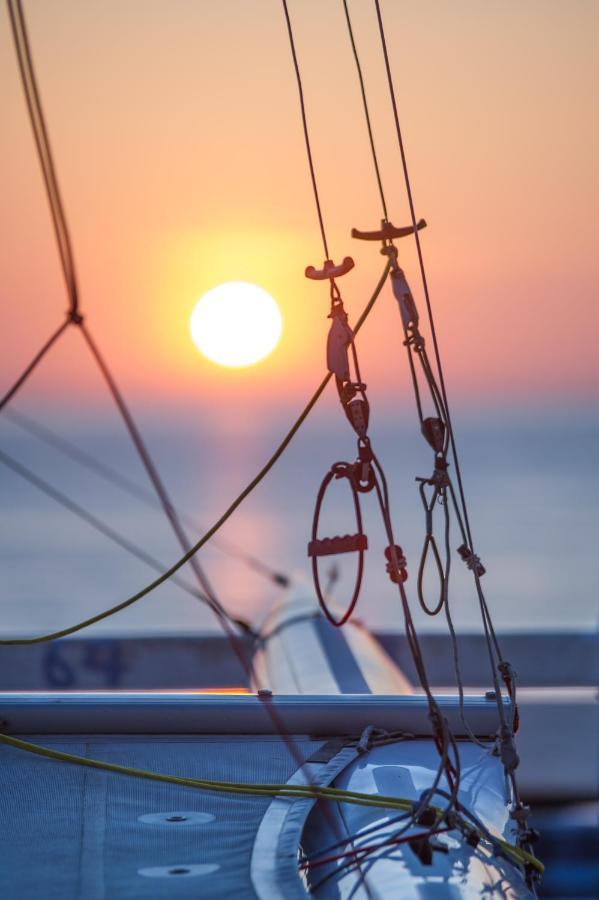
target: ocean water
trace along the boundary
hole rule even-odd
[[[457,412],[455,422],[476,547],[487,569],[484,584],[497,628],[508,631],[596,629],[599,617],[596,570],[599,496],[599,427],[596,416],[583,411],[561,410],[494,415]],[[123,600],[155,576],[151,569],[111,543],[5,466],[0,464],[1,501],[0,542],[2,629],[5,634],[32,634],[65,627]],[[223,528],[221,535],[280,571],[309,574],[306,546],[310,536],[314,501],[320,481],[333,461],[354,459],[356,441],[332,401],[311,418],[274,469]],[[274,421],[206,429],[203,418],[157,410],[140,415],[141,428],[175,503],[197,521],[192,540],[213,522],[259,468],[291,422],[296,410],[280,413]],[[147,507],[41,442],[6,418],[0,420],[0,449],[169,566],[178,556],[179,548],[159,510]],[[431,453],[413,424],[412,410],[386,411],[371,423],[372,440],[390,481],[396,538],[408,558],[408,585],[417,623],[424,629],[444,628],[443,618],[429,619],[417,607],[414,588],[425,523],[414,477],[431,475]],[[100,634],[210,631],[218,628],[209,612],[176,586],[168,583],[129,609],[93,628]],[[119,421],[111,416],[74,415],[35,411],[14,405],[146,488],[148,483]],[[279,587],[211,544],[199,555],[222,602],[237,614],[259,623],[282,595]],[[369,543],[358,616],[373,627],[402,630],[396,590],[385,573],[383,530],[374,495],[363,496],[363,512]],[[457,627],[478,631],[480,620],[470,575],[456,558],[450,598]],[[345,534],[354,530],[352,505],[339,483],[330,491],[320,534]],[[351,591],[354,558],[343,557],[335,593],[342,604]],[[432,603],[435,580],[426,578]],[[451,546],[462,543],[454,527]]]

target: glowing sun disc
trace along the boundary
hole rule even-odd
[[[218,285],[204,294],[193,309],[190,322],[191,335],[194,343],[201,353],[215,363],[229,367],[242,367],[252,365],[269,355],[278,343],[282,330],[282,317],[278,306],[272,296],[259,286],[246,282],[236,281]]]

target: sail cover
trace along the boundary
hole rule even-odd
[[[258,829],[273,798],[214,793],[103,772],[40,758],[6,746],[0,748],[0,763],[3,771],[0,811],[0,894],[6,897],[32,898],[42,896],[49,900],[153,898],[153,900],[205,896],[213,898],[258,897],[252,873],[252,853]],[[76,736],[27,736],[27,740],[68,753],[177,776],[251,783],[284,783],[293,777],[299,767],[284,741],[273,735]],[[293,858],[277,862],[286,865],[288,883],[283,894],[288,898],[307,896],[297,875],[296,855],[309,802],[293,801],[306,809],[293,820],[294,835],[286,835]],[[293,744],[314,769],[327,770],[341,747],[296,735]]]

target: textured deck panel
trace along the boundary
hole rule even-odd
[[[250,878],[250,856],[256,830],[270,798],[218,794],[95,771],[42,759],[11,748],[1,747],[2,795],[0,802],[0,895],[10,900],[79,900],[130,900],[175,900],[180,897],[255,898]],[[119,736],[43,736],[31,738],[35,742],[68,752],[145,769],[182,776],[249,782],[285,782],[298,767],[283,742],[276,738]],[[200,812],[215,816],[212,821],[195,824],[141,822],[139,816]],[[297,743],[302,754],[307,757],[323,743],[302,738]],[[191,869],[191,873],[156,876],[151,869]],[[202,875],[203,867],[219,867]]]

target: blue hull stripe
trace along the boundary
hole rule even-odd
[[[360,693],[371,694],[371,690],[349,646],[342,629],[331,625],[325,618],[320,616],[314,619],[314,626],[332,673],[342,694],[356,694]]]

